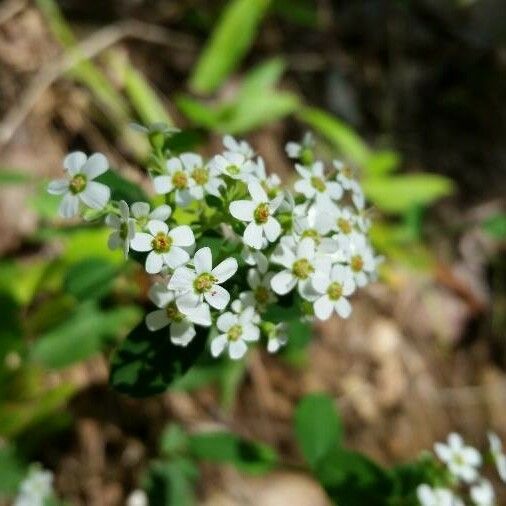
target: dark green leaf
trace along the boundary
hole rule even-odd
[[[337,413],[334,401],[328,396],[324,394],[311,394],[304,397],[297,406],[294,417],[294,424],[295,434],[302,453],[309,464],[312,468],[316,468],[320,461],[324,458],[342,442],[342,423]]]
[[[177,154],[188,151],[194,150],[199,145],[203,143],[205,139],[205,132],[199,129],[188,129],[178,132],[168,137],[165,142],[164,147],[165,150],[169,150],[173,154]]]
[[[145,397],[163,392],[176,380],[180,378],[194,365],[206,346],[207,330],[197,326],[197,334],[187,347],[176,346],[171,343],[169,329],[165,328],[155,332],[150,332],[142,321],[127,337],[121,344],[112,357],[110,382],[111,386],[120,392],[135,397]]]
[[[263,473],[271,470],[276,464],[278,459],[275,451],[270,447],[261,443],[249,441],[229,432],[211,432],[207,433],[195,434],[189,436],[189,449],[191,454],[197,459],[206,460],[215,462],[232,464],[242,471],[253,473]]]

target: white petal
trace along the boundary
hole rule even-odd
[[[163,254],[164,263],[172,269],[179,267],[188,262],[190,257],[188,253],[183,249],[177,246],[172,246],[169,252]]]
[[[169,172],[173,172],[178,171],[183,169],[183,167],[180,159],[176,157],[174,157],[166,161],[166,167]]]
[[[252,220],[247,226],[244,232],[243,239],[244,243],[249,246],[253,248],[258,250],[262,248],[263,240],[262,241],[263,235],[263,227],[257,224]]]
[[[335,308],[338,315],[345,319],[349,317],[352,311],[352,307],[348,300],[344,297],[340,297],[336,302],[335,304]]]
[[[210,247],[203,247],[196,252],[193,259],[194,264],[195,268],[197,274],[206,273],[210,273],[212,269],[212,255]]]
[[[262,203],[267,203],[268,199],[266,192],[258,181],[251,181],[248,185],[248,190],[251,196],[253,201],[257,204]]]
[[[176,192],[176,204],[182,207],[186,207],[188,205],[193,201],[193,197],[189,191],[189,190],[185,189],[181,190],[179,188]]]
[[[454,451],[458,451],[464,447],[464,443],[463,439],[461,435],[457,433],[450,433],[448,437],[448,444],[450,448]]]
[[[54,180],[49,183],[47,189],[48,193],[54,195],[61,195],[67,192],[69,187],[69,180],[64,178],[62,179]]]
[[[175,322],[171,324],[170,331],[171,341],[173,344],[185,347],[190,343],[195,336],[196,332],[193,324],[187,321],[180,322]]]
[[[315,243],[311,238],[307,237],[300,241],[297,247],[297,258],[305,258],[309,260],[312,260],[315,254]]]
[[[169,218],[172,212],[172,210],[170,206],[165,204],[163,204],[154,209],[149,215],[149,218],[152,219],[156,220],[165,221]]]
[[[178,267],[174,272],[168,283],[168,288],[174,290],[188,290],[192,288],[193,281],[195,280],[196,275],[194,271],[186,267]]]
[[[163,257],[159,254],[152,250],[147,256],[145,264],[146,272],[150,274],[155,274],[159,273],[162,269],[163,265]]]
[[[299,154],[300,154],[301,148],[300,144],[293,142],[288,142],[285,147],[285,150],[289,158],[298,158]]]
[[[343,194],[343,190],[340,184],[336,182],[329,182],[325,184],[327,189],[328,194],[331,198],[335,200],[339,200],[342,196]]]
[[[169,229],[167,224],[161,221],[157,220],[150,220],[147,225],[147,227],[150,233],[154,236],[158,233],[162,233],[167,234],[167,233]]]
[[[152,244],[153,238],[150,234],[139,232],[137,232],[133,238],[130,243],[132,249],[136,251],[143,252],[151,251],[153,248]]]
[[[171,177],[169,176],[163,175],[165,176],[158,176],[153,179],[153,183],[156,193],[161,194],[165,194],[170,192],[173,188]]]
[[[251,222],[254,218],[254,213],[256,206],[254,202],[247,200],[239,200],[231,203],[229,207],[230,214],[235,218],[239,220],[244,221]]]
[[[170,324],[170,321],[168,317],[165,309],[160,309],[155,311],[151,312],[146,315],[146,324],[147,328],[151,331],[156,331]]]
[[[261,283],[261,277],[257,269],[249,269],[247,275],[247,281],[249,286],[253,289],[257,288]]]
[[[148,297],[157,307],[162,308],[166,307],[169,303],[173,301],[175,297],[173,291],[167,289],[167,286],[163,283],[158,282],[152,285],[148,292]]]
[[[281,227],[279,223],[276,219],[271,216],[270,215],[267,221],[263,227],[265,234],[267,238],[270,242],[274,242],[278,238],[281,233]]]
[[[175,246],[185,247],[189,247],[195,243],[195,238],[192,230],[188,225],[184,225],[173,228],[168,234],[172,239]]]
[[[231,151],[237,151],[239,150],[239,146],[236,140],[230,135],[225,135],[222,140],[224,147]]]
[[[472,447],[467,447],[462,450],[462,454],[467,464],[476,467],[480,466],[482,462],[481,454],[474,448]]]
[[[271,286],[274,292],[280,295],[284,295],[291,291],[295,287],[297,280],[294,276],[291,271],[285,270],[280,272],[273,276],[271,280]]]
[[[71,176],[73,176],[80,172],[81,167],[83,166],[87,159],[87,157],[84,153],[80,151],[76,151],[69,154],[64,158],[63,163],[64,168],[68,171]]]
[[[108,160],[102,153],[96,153],[91,155],[85,163],[81,168],[80,172],[84,174],[90,180],[94,179],[107,171],[109,167]]]
[[[89,207],[93,209],[102,209],[106,205],[110,198],[110,188],[104,184],[93,181],[88,181],[84,190],[84,191],[78,194],[82,201]]]
[[[307,179],[308,179],[311,177],[311,173],[308,169],[308,168],[300,164],[295,164],[295,168],[296,170],[302,178]]]
[[[228,340],[226,334],[222,334],[217,336],[211,341],[211,355],[214,357],[218,357],[223,351],[227,345],[228,344]]]
[[[220,284],[224,282],[234,275],[237,271],[238,267],[237,259],[231,257],[224,260],[214,268],[211,272],[217,279]]]
[[[205,300],[213,307],[219,310],[223,310],[227,305],[230,299],[230,295],[228,291],[219,285],[214,285],[211,291],[205,293],[204,296]]]
[[[439,459],[444,462],[448,462],[451,460],[452,456],[452,452],[450,448],[446,445],[442,443],[435,443],[434,448],[434,450]]]
[[[234,360],[238,360],[238,359],[242,358],[247,351],[247,346],[245,342],[243,340],[239,339],[240,340],[230,342],[229,345],[228,350],[230,358]]]
[[[129,216],[130,216],[129,212],[129,208],[127,203],[123,200],[122,200],[118,202],[118,206],[120,213],[121,216],[124,221],[128,220]]]
[[[250,323],[247,323],[243,324],[243,336],[242,336],[245,341],[252,342],[258,341],[260,337],[260,331],[258,327],[257,326]]]
[[[185,168],[190,171],[196,168],[202,167],[203,165],[203,161],[201,156],[194,153],[183,153],[179,156]]]
[[[136,218],[147,217],[149,213],[150,209],[150,207],[148,203],[144,202],[136,202],[131,205],[131,209],[132,215]],[[153,219],[155,219],[154,216]]]
[[[275,250],[271,256],[271,262],[276,263],[285,267],[286,268],[291,270],[292,266],[296,259],[291,249],[281,246]]]
[[[176,304],[178,308],[182,313],[186,314],[190,314],[195,308],[201,304],[201,297],[193,291],[189,291],[179,296],[178,296],[176,300]]]
[[[187,313],[187,317],[190,321],[198,325],[207,327],[211,326],[212,322],[209,305],[204,303],[199,305]]]
[[[233,313],[228,311],[220,315],[217,320],[216,325],[219,330],[223,332],[227,332],[232,326],[238,324],[238,316]]]
[[[70,193],[65,194],[59,207],[59,215],[65,218],[71,218],[77,215],[79,211],[79,201],[78,197],[74,195]]]
[[[316,191],[311,184],[308,179],[300,179],[295,182],[294,187],[295,191],[302,194],[307,198],[309,199],[313,197],[315,195]]]
[[[324,295],[317,299],[314,304],[314,310],[316,317],[322,320],[327,320],[332,313],[333,309],[333,305],[328,296]]]
[[[317,293],[324,294],[327,290],[330,283],[330,280],[327,274],[323,272],[317,272],[311,277],[311,282],[313,286]]]

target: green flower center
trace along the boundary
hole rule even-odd
[[[303,258],[294,262],[292,267],[292,271],[295,276],[300,279],[303,280],[307,279],[310,275],[310,274],[314,272],[314,268],[307,259]]]
[[[173,184],[176,189],[183,189],[187,188],[188,184],[188,177],[186,173],[182,171],[178,171],[173,174],[172,179]]]
[[[209,178],[209,174],[207,169],[203,168],[196,168],[192,173],[192,177],[198,185],[202,186],[206,184],[208,182]]]
[[[331,300],[335,301],[339,299],[342,295],[343,291],[342,285],[338,282],[334,282],[329,285],[329,286],[327,290],[327,294]]]
[[[237,175],[239,174],[241,170],[239,166],[233,164],[228,166],[227,165],[226,170],[227,172],[232,175]]]
[[[360,272],[362,271],[364,266],[364,262],[361,256],[360,255],[356,255],[351,258],[350,264],[351,268],[354,272]]]
[[[154,237],[151,244],[154,251],[158,253],[165,253],[169,251],[172,245],[172,238],[166,234],[162,232],[158,232]]]
[[[78,174],[74,176],[73,176],[69,184],[69,188],[72,194],[76,194],[80,193],[86,188],[87,182],[87,177],[82,174]]]
[[[320,241],[320,234],[314,229],[307,229],[302,232],[302,238],[304,238],[308,237],[314,240],[317,245],[319,245]]]
[[[267,203],[260,203],[262,204],[258,205],[254,212],[254,217],[255,221],[257,224],[261,224],[266,223],[270,215],[270,212],[269,207]]]
[[[241,337],[243,330],[241,325],[238,324],[231,326],[227,333],[227,337],[229,341],[236,341]]]
[[[315,176],[312,176],[310,180],[312,186],[319,192],[324,192],[326,188],[326,187],[325,183],[323,179]]]
[[[344,234],[350,234],[352,231],[352,225],[350,221],[343,218],[338,218],[337,223],[337,225],[340,231]]]
[[[171,302],[166,308],[166,314],[170,321],[179,322],[181,322],[184,318],[184,314],[181,313],[178,309],[175,303],[176,302]]]
[[[217,278],[209,273],[201,273],[194,281],[194,288],[196,292],[200,293],[204,293],[210,291],[215,283],[217,282]]]
[[[258,286],[255,290],[254,292],[254,296],[257,303],[261,305],[266,304],[269,300],[270,296],[270,292],[269,291],[266,287],[262,286]]]
[[[266,181],[262,181],[261,184],[262,187],[266,193],[269,199],[270,200],[274,199],[277,195],[279,191],[279,188],[275,186],[269,187],[269,186]]]

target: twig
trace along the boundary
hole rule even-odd
[[[92,58],[107,48],[126,38],[133,38],[157,44],[173,46],[173,48],[187,50],[192,49],[196,46],[191,38],[183,34],[179,34],[163,28],[134,20],[128,20],[108,26],[97,31],[71,49],[65,52],[58,60],[49,64],[36,75],[18,100],[16,105],[8,111],[4,119],[0,124],[0,146],[6,144],[12,137],[17,129],[21,125],[42,95],[59,77],[71,69],[81,61]]]

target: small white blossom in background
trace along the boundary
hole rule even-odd
[[[423,484],[417,487],[417,497],[421,506],[464,506],[464,503],[449,489],[441,487],[437,487],[433,488],[426,484]]]
[[[478,468],[482,464],[482,459],[481,455],[474,447],[466,446],[461,436],[456,433],[451,433],[447,439],[447,444],[441,443],[435,443],[434,450],[439,459],[447,465],[448,469],[453,476],[467,483],[471,483],[479,477]]]
[[[171,216],[172,210],[170,206],[164,204],[157,207],[151,211],[150,206],[147,202],[135,202],[130,206],[130,210],[131,214],[139,228],[143,229],[147,224],[151,220],[166,221]]]
[[[500,477],[503,482],[506,482],[506,454],[504,453],[502,443],[499,437],[494,432],[488,432],[488,438],[490,447],[490,451]]]
[[[92,209],[99,210],[104,208],[110,198],[110,188],[93,180],[107,171],[109,167],[107,159],[102,153],[96,153],[88,158],[84,153],[77,151],[66,156],[63,163],[66,173],[66,177],[61,179],[51,181],[48,186],[48,193],[55,195],[64,195],[59,208],[59,215],[65,218],[71,218],[78,215],[81,203]]]
[[[294,188],[297,192],[303,194],[307,199],[315,201],[317,205],[327,208],[333,205],[333,201],[337,201],[343,196],[343,190],[340,184],[336,181],[328,181],[325,176],[323,162],[317,161],[310,167],[306,167],[296,163],[295,167],[297,171],[302,178],[295,182]]]
[[[292,142],[288,142],[285,147],[285,150],[289,158],[300,160],[304,165],[309,165],[313,158],[313,149],[315,146],[315,141],[312,134],[308,131],[304,136],[301,143]]]
[[[106,217],[105,222],[107,226],[113,229],[113,231],[110,235],[108,241],[108,245],[111,250],[122,249],[126,259],[128,255],[130,247],[130,242],[135,235],[136,231],[135,227],[136,223],[135,219],[131,218],[128,204],[123,200],[118,203],[118,206],[120,216],[113,214],[108,214]]]
[[[209,163],[210,168],[223,175],[231,177],[233,179],[247,181],[255,170],[255,166],[254,162],[243,155],[243,154],[235,152],[226,152],[221,155],[216,155]]]
[[[190,163],[184,154],[179,157],[175,157],[166,161],[166,174],[155,176],[153,180],[155,191],[160,194],[167,194],[174,191],[176,204],[182,206],[188,205],[193,199],[190,189],[195,183],[189,173],[189,167]]]
[[[278,353],[279,349],[286,345],[288,341],[288,326],[285,322],[281,322],[276,325],[268,332],[267,337],[268,341],[267,345],[267,349],[269,353]]]
[[[29,471],[27,476],[21,484],[20,487],[19,492],[14,502],[14,506],[43,506],[45,501],[53,495],[53,473],[47,470],[43,470],[38,466],[33,466]]]
[[[126,506],[149,506],[149,502],[147,494],[142,490],[139,489],[134,491],[128,496],[126,503]]]
[[[243,140],[238,141],[233,137],[229,135],[225,135],[223,139],[223,144],[226,149],[231,153],[236,153],[242,155],[246,159],[251,159],[254,157],[255,153],[249,143]]]
[[[479,482],[475,485],[471,487],[470,492],[470,496],[472,501],[475,506],[495,506],[495,493],[493,488],[489,480],[481,478]]]

